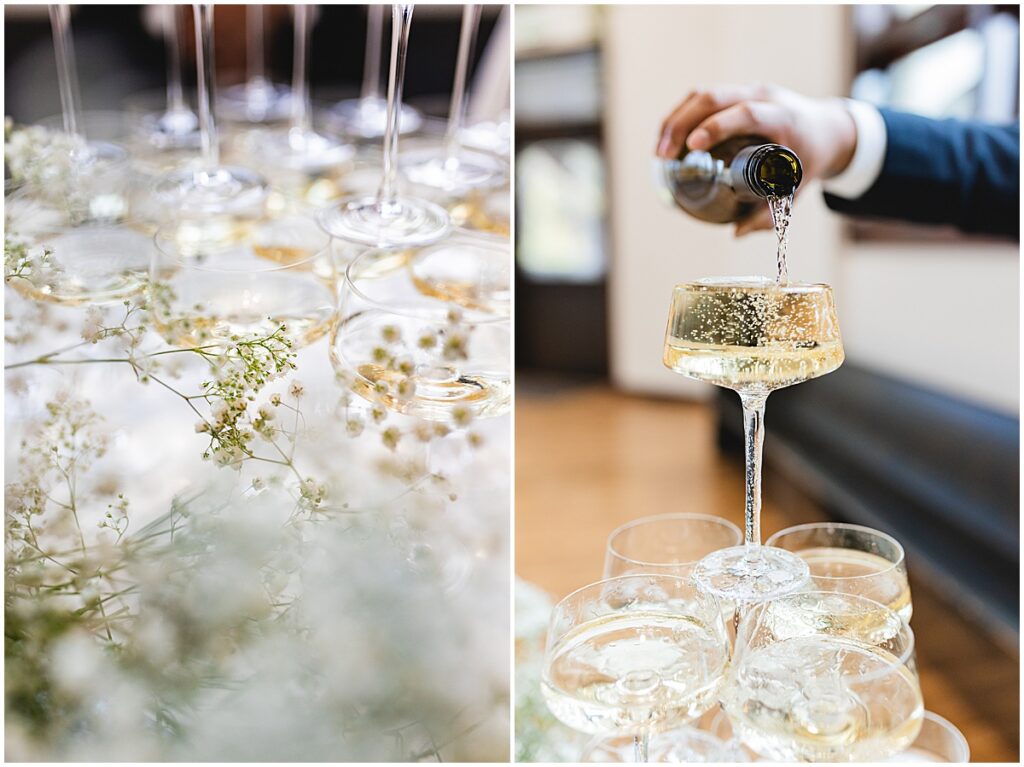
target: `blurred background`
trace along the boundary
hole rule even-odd
[[[83,110],[118,109],[141,92],[153,91],[158,103],[165,86],[166,52],[161,33],[161,5],[72,5],[72,27]],[[5,5],[5,115],[22,124],[60,113],[52,37],[46,5]],[[410,37],[404,98],[430,115],[446,117],[455,64],[462,10],[462,5],[416,5]],[[310,82],[314,101],[332,101],[359,96],[367,35],[367,7],[362,5],[317,5],[310,52]],[[242,83],[246,76],[246,9],[244,5],[217,5],[215,22],[216,73],[219,85]],[[293,40],[292,13],[288,5],[266,5],[265,10],[265,55],[267,76],[277,82],[290,84]],[[510,35],[507,13],[499,26],[498,21],[504,5],[484,5],[472,70],[476,78],[495,78],[495,69],[507,70],[508,62],[486,52],[496,25],[500,35]],[[390,8],[385,16],[382,74],[385,79],[390,37]],[[191,14],[186,13],[188,31],[181,44],[192,53]],[[507,92],[488,95],[487,100],[507,104]],[[185,87],[194,90],[195,76],[185,77]],[[474,103],[470,93],[469,122],[473,123]]]
[[[704,276],[775,273],[774,233],[734,239],[731,228],[702,223],[660,203],[650,167],[662,118],[693,88],[762,80],[814,96],[846,95],[922,115],[1014,122],[1019,114],[1019,6],[716,6],[666,7],[519,6],[516,10],[516,259],[517,467],[516,550],[518,575],[556,598],[600,577],[607,534],[628,519],[666,512],[711,512],[739,522],[743,513],[742,428],[738,397],[671,374],[660,361],[672,285]],[[848,360],[832,375],[772,394],[767,409],[764,537],[793,524],[828,518],[872,526],[896,535],[907,550],[925,705],[963,728],[977,761],[1017,761],[1019,720],[1019,244],[968,236],[950,230],[846,219],[827,210],[819,190],[811,188],[797,202],[790,231],[789,268],[792,279],[833,284]]]

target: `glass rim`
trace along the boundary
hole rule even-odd
[[[722,517],[710,514],[681,512],[673,512],[663,514],[641,517],[625,523],[615,528],[609,535],[606,547],[607,551],[618,559],[629,564],[650,567],[664,568],[682,566],[693,564],[700,561],[667,563],[647,562],[626,556],[616,551],[613,542],[622,533],[645,524],[650,524],[658,521],[679,520],[687,520],[709,522],[735,532],[738,538],[736,545],[742,544],[743,538],[742,532],[738,526]],[[656,572],[650,575],[658,575]]]
[[[787,281],[780,283],[773,278],[760,275],[729,275],[704,277],[694,280],[677,283],[673,286],[673,292],[694,292],[699,289],[740,287],[770,290],[777,290],[781,292],[834,292],[831,284],[820,282]]]
[[[913,629],[891,608],[867,597],[843,592],[833,592],[816,589],[795,592],[754,605],[748,616],[756,616],[758,624],[765,610],[780,602],[791,601],[797,598],[804,598],[818,596],[832,598],[838,597],[868,604],[879,610],[891,614],[900,628],[896,635],[906,634],[906,645],[898,655],[894,652],[875,646],[896,658],[898,665],[906,667],[915,653],[916,641]],[[862,674],[850,674],[843,677],[859,680],[872,679],[885,672],[881,670]],[[750,617],[745,617],[741,619],[737,633],[737,647],[739,647],[739,637],[744,625],[748,623]],[[861,644],[869,643],[856,640]],[[916,671],[913,676],[917,677]]]
[[[316,231],[324,236],[324,244],[305,258],[285,264],[275,263],[267,259],[267,268],[242,270],[220,268],[190,263],[190,258],[167,250],[160,244],[171,240],[165,235],[182,223],[178,222],[160,225],[152,236],[153,243],[158,253],[172,260],[181,267],[198,271],[219,274],[266,274],[291,270],[307,265],[321,258],[326,254],[332,256],[334,240],[316,228]],[[213,256],[231,251],[241,246],[252,250],[251,232],[239,240],[214,249],[208,255]],[[283,221],[293,217],[284,217],[266,221]],[[294,216],[294,220],[305,221],[301,216]],[[257,225],[264,221],[256,221]]]
[[[589,583],[574,590],[556,602],[552,609],[552,618],[557,609],[570,600],[580,594],[594,588],[617,582],[622,582],[629,579],[654,578],[666,578],[681,583],[690,585],[698,592],[715,601],[714,595],[703,591],[689,577],[677,575],[656,573],[630,573],[597,580]]]
[[[926,709],[924,712],[923,720],[932,722],[953,738],[962,752],[963,760],[965,763],[970,761],[970,747],[966,737],[960,729],[946,718],[932,711]]]
[[[377,309],[392,314],[423,320],[432,320],[429,310],[408,309],[404,306],[371,297],[358,287],[356,283],[359,279],[355,274],[355,268],[370,261],[376,255],[404,256],[403,265],[410,263],[417,255],[431,248],[437,247],[456,240],[480,240],[470,244],[483,249],[495,251],[499,249],[498,243],[487,242],[478,235],[467,232],[457,232],[450,235],[436,242],[420,247],[403,249],[370,247],[358,253],[345,267],[342,282],[343,291],[349,291]],[[456,306],[462,312],[467,323],[473,325],[498,325],[511,322],[511,315],[490,314],[478,311],[466,312],[464,308],[450,302],[437,299],[438,306]],[[332,242],[336,239],[331,237]]]
[[[887,559],[889,565],[885,568],[867,575],[841,576],[820,576],[816,575],[811,577],[831,581],[849,581],[864,580],[887,574],[905,564],[906,558],[905,550],[898,540],[889,534],[870,527],[850,523],[834,522],[812,522],[788,527],[776,532],[765,541],[764,545],[779,548],[784,547],[774,546],[773,542],[785,535],[812,529],[835,528],[867,533],[893,544],[899,555],[895,562]]]

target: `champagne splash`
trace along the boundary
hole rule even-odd
[[[774,196],[767,198],[772,219],[777,238],[777,284],[784,284],[788,282],[788,270],[786,258],[788,239],[788,230],[791,217],[794,195],[784,196]]]

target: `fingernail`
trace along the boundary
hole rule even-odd
[[[690,149],[699,150],[703,150],[709,148],[710,142],[710,136],[706,130],[702,129],[697,129],[690,134],[687,141],[687,145]]]
[[[671,145],[671,136],[666,135],[661,138],[657,148],[657,154],[662,157],[667,158],[672,158]]]

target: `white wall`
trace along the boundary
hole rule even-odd
[[[639,393],[705,396],[708,390],[662,368],[660,359],[671,286],[701,276],[732,274],[771,274],[774,268],[774,235],[766,232],[735,241],[728,227],[700,223],[658,201],[652,178],[651,161],[661,119],[694,87],[761,80],[772,81],[810,95],[828,96],[846,92],[852,42],[847,31],[847,10],[838,6],[607,6],[604,74],[611,227],[613,249],[610,297],[612,373],[616,385]],[[789,264],[792,278],[833,283],[849,360],[1015,414],[1018,407],[1018,252],[1014,246],[936,246],[854,245],[845,241],[840,218],[826,210],[818,188],[809,186],[798,201],[790,237]]]

